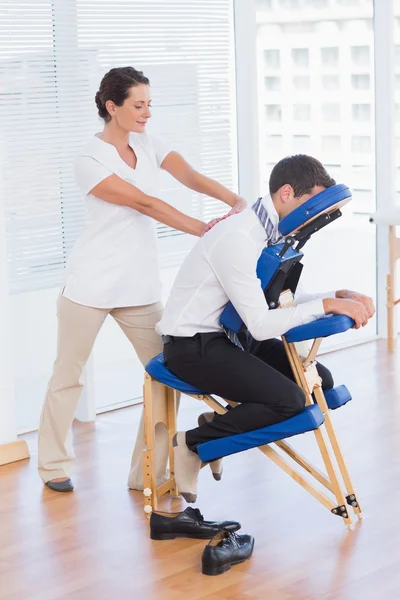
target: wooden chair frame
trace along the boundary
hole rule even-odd
[[[394,351],[396,345],[397,333],[395,330],[395,308],[400,302],[400,298],[395,298],[396,279],[395,275],[397,262],[400,258],[400,239],[396,234],[396,227],[400,227],[400,210],[394,211],[380,211],[370,216],[369,221],[378,226],[388,226],[388,242],[389,258],[388,271],[386,277],[386,296],[387,318],[387,339],[388,349],[390,352]]]
[[[395,348],[395,340],[397,336],[394,331],[394,307],[400,303],[400,298],[395,300],[395,273],[397,260],[400,260],[400,240],[396,235],[396,225],[390,225],[389,228],[389,272],[387,275],[387,284],[386,288],[387,296],[387,317],[388,339],[388,347],[389,351],[393,351]]]
[[[308,354],[304,359],[300,358],[295,343],[287,343],[283,336],[283,342],[296,382],[303,390],[306,396],[306,405],[314,403],[313,395],[325,418],[324,423],[313,432],[327,473],[321,472],[284,440],[273,442],[280,452],[269,444],[258,447],[264,454],[322,504],[334,514],[341,517],[346,525],[351,529],[352,521],[348,507],[351,506],[356,516],[361,519],[361,510],[334,428],[318,374],[315,359],[323,338],[315,339]],[[174,475],[174,458],[172,444],[172,438],[176,431],[176,391],[162,383],[158,382],[146,372],[144,387],[144,415],[146,448],[143,453],[144,487],[144,510],[148,515],[158,508],[158,499],[166,493],[170,493],[175,496],[179,495]],[[162,422],[168,430],[170,477],[164,484],[157,487],[155,472],[155,425]],[[220,414],[226,413],[226,409],[222,404],[210,395],[191,396],[205,402],[211,409]],[[232,406],[236,406],[235,402],[225,401]],[[339,478],[337,471],[341,474],[342,482]],[[321,484],[316,488],[315,483]]]

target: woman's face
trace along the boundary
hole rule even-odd
[[[106,106],[112,118],[117,122],[120,127],[126,131],[140,133],[144,132],[148,120],[151,116],[150,108],[151,102],[150,85],[140,84],[130,88],[129,96],[124,102],[122,106],[117,106],[111,101],[106,102]]]

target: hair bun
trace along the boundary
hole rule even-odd
[[[95,96],[95,100],[97,108],[100,110],[104,107],[103,106],[100,95],[100,91],[97,91],[97,92]]]
[[[105,119],[108,115],[108,112],[106,108],[105,104],[103,104],[100,91],[98,91],[95,96],[95,102],[98,110],[98,114],[101,118]]]

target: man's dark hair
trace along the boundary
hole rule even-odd
[[[269,181],[269,187],[271,195],[277,192],[280,188],[286,184],[290,184],[294,191],[295,197],[299,197],[305,194],[309,194],[314,186],[320,186],[328,188],[336,184],[335,180],[331,178],[322,164],[316,159],[310,156],[301,154],[286,157],[279,161],[274,167],[271,173]]]

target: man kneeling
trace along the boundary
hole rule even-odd
[[[276,338],[292,328],[312,321],[330,313],[349,315],[355,322],[355,328],[365,326],[375,311],[371,298],[346,290],[318,294],[296,294],[296,306],[269,311],[256,271],[257,262],[265,246],[278,243],[281,238],[278,228],[279,221],[314,195],[335,184],[320,162],[306,155],[295,155],[282,160],[273,168],[269,183],[270,194],[258,200],[250,209],[221,221],[199,240],[185,260],[175,281],[162,318],[155,329],[163,336],[165,361],[168,368],[182,380],[206,391],[240,404],[222,415],[210,413],[200,421],[200,426],[186,432],[178,432],[174,439],[175,477],[182,496],[189,502],[196,501],[198,473],[202,462],[197,454],[197,446],[204,442],[273,425],[296,415],[305,408],[305,395],[294,379],[282,342]],[[229,339],[220,324],[220,316],[228,301],[232,303],[249,331],[239,335],[243,350]],[[333,379],[328,369],[318,363],[323,391],[333,387]]]

